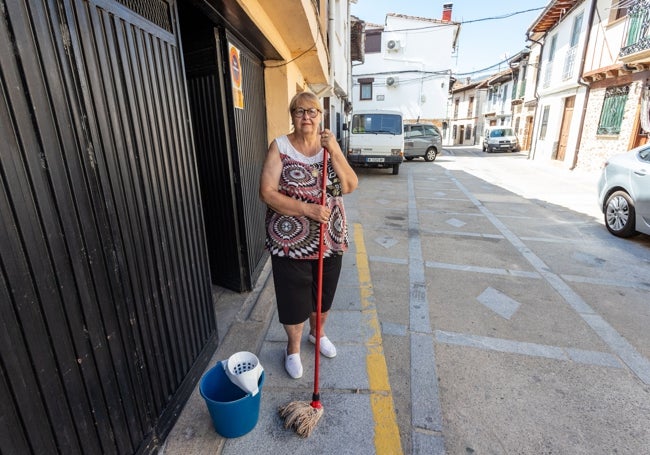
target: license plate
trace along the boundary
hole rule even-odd
[[[384,162],[384,158],[367,158],[366,162]]]

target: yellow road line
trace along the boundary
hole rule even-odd
[[[361,224],[355,223],[354,228],[354,239],[357,252],[356,257],[358,272],[362,312],[366,315],[372,334],[366,342],[367,354],[366,360],[370,391],[371,405],[375,427],[375,450],[377,455],[402,454],[401,442],[394,407],[392,392],[389,381],[388,371],[384,354],[380,326],[375,305],[372,303],[373,290],[363,232]]]

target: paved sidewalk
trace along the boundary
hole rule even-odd
[[[315,453],[348,454],[402,453],[382,345],[381,333],[373,300],[363,236],[352,227],[350,250],[344,255],[343,268],[334,304],[328,319],[327,334],[337,347],[338,355],[332,359],[320,357],[320,391],[324,414],[311,436],[303,439],[293,431],[285,429],[277,411],[278,407],[293,401],[311,401],[314,375],[314,347],[307,339],[308,323],[303,334],[302,357],[304,372],[302,379],[292,380],[284,370],[283,355],[286,344],[286,335],[276,316],[272,276],[269,262],[260,281],[260,286],[249,295],[221,343],[208,368],[235,352],[246,350],[256,353],[265,371],[259,419],[255,429],[240,438],[224,439],[215,432],[204,401],[196,388],[167,439],[160,454],[209,454],[276,453],[311,454]]]

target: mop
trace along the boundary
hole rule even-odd
[[[311,402],[303,401],[293,401],[279,409],[280,416],[285,420],[285,428],[293,428],[297,434],[303,437],[308,437],[316,426],[325,411],[320,401],[319,386],[319,371],[321,316],[323,268],[325,223],[320,223],[317,288],[316,309],[315,359],[314,382],[314,389]],[[328,153],[327,148],[323,148],[323,166],[322,183],[321,206],[326,204],[327,167]]]

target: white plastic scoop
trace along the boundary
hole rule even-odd
[[[237,385],[242,390],[255,396],[259,392],[258,383],[260,377],[263,371],[263,369],[256,355],[250,352],[245,351],[241,351],[230,356],[226,361],[222,362],[227,376],[233,384]]]

